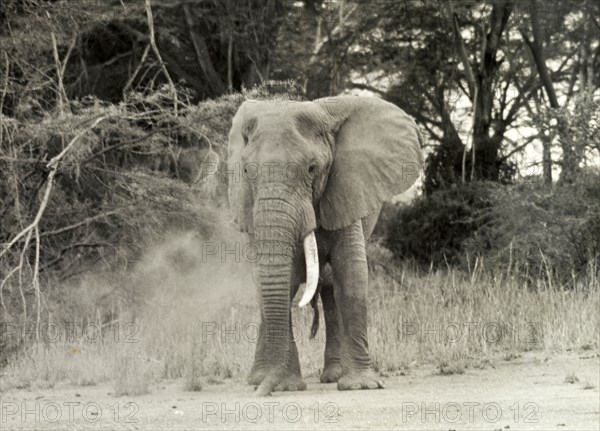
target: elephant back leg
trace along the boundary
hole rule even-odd
[[[323,283],[321,287],[320,293],[325,320],[326,338],[326,343],[324,355],[324,364],[323,371],[320,376],[321,383],[328,383],[337,382],[341,374],[339,328],[338,313],[334,297],[333,280],[331,274],[331,269],[328,265],[324,271]]]

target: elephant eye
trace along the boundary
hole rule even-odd
[[[309,165],[308,169],[308,173],[312,175],[316,170],[316,164],[312,164],[310,165]]]
[[[248,144],[248,136],[244,134],[245,135],[242,135],[244,143],[244,146],[247,146]]]

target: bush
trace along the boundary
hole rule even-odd
[[[494,205],[494,224],[482,230],[479,235],[466,241],[465,246],[472,253],[484,256],[497,268],[518,273],[530,280],[541,278],[548,280],[554,279],[564,285],[580,284],[583,278],[596,275],[600,266],[600,175],[592,173],[584,175],[575,183],[549,189],[534,183],[519,184],[508,188],[498,195],[499,200]],[[486,244],[481,238],[494,238]]]
[[[397,258],[411,258],[427,266],[431,264],[435,266],[459,263],[464,250],[463,244],[485,225],[492,222],[491,212],[494,202],[494,195],[499,192],[499,185],[485,182],[472,182],[462,186],[436,191],[427,197],[421,196],[410,206],[400,208],[395,216],[389,222],[385,244]]]
[[[455,265],[472,271],[477,260],[489,269],[513,273],[531,281],[540,278],[557,281],[563,285],[579,284],[583,277],[596,276],[600,266],[600,174],[589,172],[576,183],[550,189],[536,183],[523,183],[505,187],[492,183],[471,183],[455,188],[436,191],[428,197],[421,197],[413,206],[400,209],[389,223],[385,244],[397,258],[411,258],[425,266]]]
[[[0,278],[1,324],[18,321],[42,323],[51,316],[56,322],[63,316],[72,320],[101,317],[101,324],[119,318],[113,312],[89,306],[104,293],[118,302],[116,309],[128,312],[142,299],[127,283],[119,283],[104,292],[91,288],[83,306],[82,299],[68,295],[69,287],[90,272],[127,273],[145,248],[174,233],[195,232],[199,238],[208,239],[225,218],[216,213],[227,200],[227,184],[211,172],[202,172],[203,162],[219,163],[225,161],[227,152],[227,136],[233,115],[244,100],[280,97],[299,99],[300,95],[290,82],[268,82],[258,88],[193,105],[182,105],[177,116],[173,115],[170,89],[166,87],[150,94],[130,93],[125,102],[115,105],[91,98],[71,102],[70,110],[63,112],[49,112],[41,118],[22,119],[2,117],[0,151]],[[0,346],[3,356],[16,347],[3,339]],[[48,165],[57,156],[56,164]]]

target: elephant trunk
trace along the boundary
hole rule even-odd
[[[303,205],[294,193],[272,188],[259,191],[254,207],[254,238],[257,243],[260,254],[256,269],[260,287],[262,322],[264,328],[261,332],[266,338],[266,346],[271,368],[257,390],[257,395],[268,395],[283,378],[286,372],[290,356],[291,329],[290,324],[290,306],[291,296],[290,291],[293,260],[297,254],[299,240],[315,229],[314,212],[311,205]]]

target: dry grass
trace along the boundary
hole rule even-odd
[[[576,376],[574,372],[568,373],[564,380],[564,383],[567,383],[572,384],[577,383],[580,381],[578,377]]]
[[[129,333],[129,338],[117,337],[110,331],[99,341],[91,343],[80,340],[72,342],[35,343],[3,370],[2,389],[25,387],[49,387],[64,381],[80,386],[113,381],[115,396],[147,393],[153,384],[165,379],[182,379],[184,390],[198,391],[205,384],[215,384],[227,379],[244,380],[252,363],[258,319],[258,311],[247,264],[239,263],[218,266],[200,263],[187,273],[171,261],[174,255],[182,262],[193,263],[197,256],[187,237],[174,239],[149,255],[139,266],[137,275],[132,282],[142,284],[147,299],[143,310],[135,317],[134,332],[122,324],[117,330]],[[391,268],[388,262],[386,271],[378,267],[371,273],[369,341],[375,368],[384,375],[407,372],[425,363],[434,364],[440,374],[463,373],[471,367],[483,367],[494,361],[516,358],[520,352],[535,350],[548,354],[571,351],[597,351],[599,288],[597,281],[570,291],[558,291],[550,288],[542,280],[534,290],[503,274],[488,275],[483,269],[471,275],[451,270],[421,274],[408,267]],[[323,326],[314,340],[308,340],[313,310],[294,307],[293,311],[294,329],[304,376],[315,376],[320,372],[325,341]]]
[[[227,254],[225,262],[204,259],[202,238],[216,238],[210,244],[230,251],[246,241],[226,226],[232,215],[220,213],[217,202],[226,195],[226,184],[216,175],[200,175],[198,162],[224,160],[227,131],[241,98],[234,95],[188,107],[176,120],[159,102],[164,95],[170,102],[170,94],[158,91],[150,96],[131,94],[126,103],[115,106],[90,101],[59,119],[50,116],[24,128],[16,121],[4,123],[11,136],[10,145],[23,163],[9,163],[14,184],[0,181],[5,196],[36,196],[39,178],[37,154],[53,153],[49,146],[59,138],[68,142],[75,132],[100,116],[108,116],[67,152],[44,217],[39,221],[42,260],[57,267],[50,275],[34,284],[36,261],[33,243],[13,250],[0,262],[2,305],[1,323],[14,324],[20,320],[56,323],[61,330],[74,321],[80,327],[92,323],[104,329],[100,338],[91,341],[81,333],[49,342],[35,339],[29,331],[23,339],[2,335],[0,361],[12,351],[18,352],[0,372],[0,389],[50,387],[63,382],[76,385],[93,385],[113,381],[116,396],[141,394],[152,390],[152,385],[165,379],[182,379],[184,389],[193,391],[229,379],[244,380],[252,364],[259,316],[250,263]],[[598,352],[598,276],[589,277],[571,291],[560,290],[551,273],[526,286],[510,273],[486,271],[479,266],[471,273],[449,270],[424,273],[392,261],[386,249],[370,243],[371,270],[369,340],[375,368],[382,374],[406,373],[424,363],[432,363],[441,374],[464,373],[471,367],[483,367],[495,360],[517,358],[523,351],[538,350],[547,353],[581,350]],[[325,339],[323,326],[314,341],[309,338],[313,310],[293,308],[294,331],[304,375],[317,376],[322,368]],[[31,199],[26,217],[18,212],[19,202],[1,210],[4,241],[11,241],[38,211],[38,199]],[[269,97],[266,87],[244,94],[252,99]],[[140,125],[143,120],[156,125],[150,133]],[[86,245],[82,251],[68,251],[74,244]],[[147,244],[158,237],[163,240],[154,246]]]
[[[149,368],[147,362],[150,360],[134,355],[120,354],[116,361],[115,368],[114,391],[114,396],[132,396],[145,394],[149,392]]]

